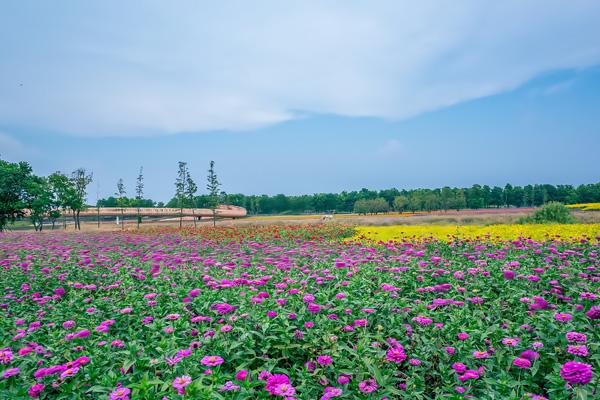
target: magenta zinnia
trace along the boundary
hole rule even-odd
[[[562,366],[560,372],[561,377],[566,381],[571,384],[587,384],[592,380],[593,374],[591,365],[575,361],[569,361]]]

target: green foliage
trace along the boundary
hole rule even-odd
[[[47,178],[35,176],[31,176],[27,182],[27,186],[25,198],[25,204],[29,212],[29,217],[35,228],[33,229],[41,231],[43,228],[43,223],[45,218],[56,207],[56,202],[54,194]]]
[[[379,197],[374,199],[365,199],[356,201],[354,205],[354,212],[360,214],[375,214],[387,212],[391,209],[390,208],[389,204],[383,197]]]
[[[407,196],[397,196],[394,198],[393,207],[395,211],[397,211],[401,212],[406,210],[408,205],[409,205],[409,200]]]
[[[150,199],[138,199],[136,195],[136,197],[122,197],[121,202],[113,196],[110,196],[104,199],[99,199],[96,204],[97,207],[162,207]]]
[[[213,226],[217,225],[216,224],[216,209],[219,203],[219,188],[221,184],[218,180],[216,173],[214,169],[214,161],[210,161],[210,164],[208,172],[207,182],[208,200],[208,204],[209,208],[213,211]]]
[[[7,224],[15,221],[15,219],[24,215],[25,203],[28,185],[32,175],[32,170],[29,164],[25,162],[11,163],[6,161],[0,160],[0,232],[4,230]]]
[[[178,161],[178,174],[175,183],[176,191],[175,198],[177,199],[177,203],[179,208],[183,208],[185,205],[186,198],[187,178],[189,173],[186,162]]]
[[[250,214],[312,213],[335,212],[339,213],[353,212],[356,200],[383,198],[398,211],[417,211],[458,210],[468,208],[527,207],[538,206],[550,201],[556,201],[566,204],[572,204],[582,202],[600,202],[600,183],[576,186],[566,185],[527,185],[523,187],[508,184],[504,188],[476,185],[469,188],[452,188],[399,190],[394,188],[379,191],[364,189],[357,191],[343,191],[339,193],[317,193],[310,195],[297,195],[293,196],[278,194],[273,196],[261,195],[227,194],[227,204],[245,207]],[[202,208],[210,208],[211,199],[208,194],[194,197],[195,207]],[[405,197],[401,208],[394,204],[395,197]],[[167,207],[177,207],[177,199],[175,198],[167,203]]]
[[[571,213],[570,209],[561,203],[555,202],[551,202],[546,204],[540,209],[528,216],[523,218],[518,222],[523,223],[536,223],[534,224],[553,223],[566,224],[575,222],[575,220]]]

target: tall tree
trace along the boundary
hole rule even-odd
[[[32,176],[27,181],[27,186],[25,198],[25,204],[29,212],[29,217],[36,231],[42,231],[44,219],[52,210],[54,205],[54,200],[52,191],[47,179],[42,177]]]
[[[88,174],[85,168],[79,168],[72,172],[71,179],[74,191],[74,195],[71,202],[70,207],[73,212],[73,215],[76,229],[81,230],[80,221],[80,212],[86,208],[87,186],[93,181],[93,174]]]
[[[64,226],[66,229],[66,215],[64,212],[67,210],[73,211],[71,208],[72,200],[76,195],[74,186],[72,181],[65,175],[59,172],[55,172],[48,177],[49,182],[53,189],[58,207],[60,207],[63,211],[64,219]]]
[[[144,182],[143,181],[143,166],[141,166],[139,172],[136,182],[135,192],[136,194],[137,219],[137,226],[138,230],[141,222],[140,210],[140,207],[143,197]]]
[[[184,203],[186,199],[188,170],[186,162],[179,161],[178,166],[178,175],[175,182],[176,192],[175,196],[177,200],[178,206],[180,209],[180,228],[182,227],[182,223],[183,211]]]
[[[125,197],[126,193],[126,191],[123,180],[124,179],[120,178],[117,183],[117,190],[115,193],[119,202],[122,203]],[[123,206],[123,204],[120,205]]]
[[[15,219],[24,216],[25,203],[24,203],[28,182],[32,175],[32,168],[27,162],[11,163],[0,159],[0,232],[5,230],[8,223],[13,223]]]
[[[195,216],[195,195],[198,189],[198,188],[191,176],[188,169],[186,177],[186,181],[185,194],[190,206],[192,207],[192,213],[195,229],[197,226],[197,222]]]
[[[393,205],[395,210],[401,212],[405,210],[409,203],[408,197],[400,195],[402,196],[397,196],[394,198]]]
[[[123,209],[126,205],[127,200],[126,195],[126,191],[123,180],[124,179],[120,178],[117,183],[117,190],[115,193],[116,197],[117,195],[117,200],[118,204],[121,209],[121,228],[123,231],[124,227],[124,209]],[[117,223],[118,221],[118,216],[117,218]]]
[[[219,188],[221,185],[217,177],[214,167],[215,162],[211,160],[208,172],[207,183],[207,188],[209,199],[209,207],[212,211],[213,217],[213,227],[217,226],[216,225],[216,211],[218,206],[219,200]]]

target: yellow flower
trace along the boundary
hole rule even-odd
[[[353,239],[358,240],[381,241],[386,242],[392,240],[420,240],[431,237],[441,240],[452,240],[456,238],[469,239],[476,239],[491,242],[506,240],[515,240],[521,238],[530,239],[538,241],[551,240],[576,241],[585,238],[593,240],[600,236],[600,224],[506,224],[502,225],[479,226],[473,225],[456,226],[450,225],[432,225],[361,227],[356,227],[356,233]]]

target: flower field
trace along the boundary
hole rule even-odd
[[[600,345],[600,254],[597,225],[549,235],[538,232],[529,240],[516,231],[447,239],[448,231],[433,237],[408,231],[408,238],[388,242],[398,231],[383,233],[384,244],[363,240],[369,228],[361,229],[354,240],[350,229],[334,225],[257,227],[86,234],[0,234],[0,375],[0,399],[322,399],[599,399]]]
[[[467,225],[456,226],[448,225],[415,225],[368,227],[356,227],[356,238],[379,241],[402,240],[408,238],[416,239],[431,238],[442,240],[451,240],[455,238],[460,238],[472,240],[497,241],[503,241],[521,238],[543,241],[549,240],[578,241],[583,238],[594,240],[600,240],[600,224],[503,224],[489,226]]]
[[[600,211],[600,203],[583,203],[581,204],[575,204],[567,205],[568,208],[577,209],[579,209],[585,211]]]

